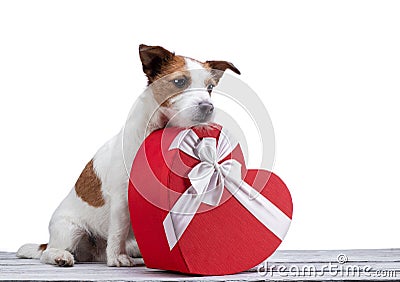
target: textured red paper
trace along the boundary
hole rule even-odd
[[[129,204],[132,226],[145,263],[147,267],[192,274],[211,275],[220,275],[236,273],[252,268],[268,258],[277,248],[282,241],[278,238],[245,209],[230,193],[225,190],[219,207],[213,207],[203,204],[174,248],[170,251],[163,226],[163,221],[181,193],[191,186],[188,178],[184,177],[199,162],[177,149],[169,151],[168,148],[172,141],[182,129],[176,128],[167,128],[152,133],[143,143],[137,154],[132,167],[129,189]],[[292,202],[290,194],[286,186],[279,177],[272,173],[264,170],[246,170],[243,155],[238,145],[227,158],[234,158],[242,164],[242,175],[244,180],[274,204],[290,218],[292,217]],[[219,138],[221,127],[215,125],[211,127],[198,127],[192,128],[200,138],[207,137]]]

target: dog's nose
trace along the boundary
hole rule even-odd
[[[207,115],[212,113],[214,109],[214,107],[212,103],[208,102],[203,102],[199,103],[199,108],[203,113]]]

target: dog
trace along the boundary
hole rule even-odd
[[[134,266],[133,257],[141,257],[130,223],[127,194],[129,175],[134,157],[144,139],[152,132],[167,126],[189,127],[197,124],[211,122],[214,116],[214,106],[211,99],[211,94],[225,70],[229,69],[238,74],[241,72],[231,63],[226,61],[209,61],[203,62],[171,52],[160,46],[148,46],[141,43],[139,50],[142,67],[148,81],[148,87],[139,98],[128,116],[127,122],[121,131],[101,147],[83,170],[71,191],[54,212],[49,224],[50,239],[47,244],[25,244],[17,252],[18,258],[38,258],[43,263],[66,267],[73,266],[75,262],[106,262],[108,266],[127,267]]]

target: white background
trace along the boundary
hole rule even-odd
[[[0,1],[0,116],[1,125],[0,154],[0,251],[14,251],[25,242],[45,243],[48,239],[47,225],[52,212],[74,184],[83,167],[101,145],[121,128],[131,106],[146,84],[138,56],[138,45],[142,43],[158,45],[201,60],[214,59],[230,60],[242,71],[241,78],[257,92],[267,107],[275,127],[277,152],[274,170],[289,185],[294,201],[294,221],[281,248],[290,249],[377,248],[400,247],[400,230],[398,226],[400,186],[399,170],[400,148],[399,120],[400,66],[400,3],[395,1],[281,1],[273,3],[262,1],[202,1]]]

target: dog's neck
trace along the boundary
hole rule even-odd
[[[131,163],[136,154],[135,148],[138,149],[146,137],[154,131],[165,127],[167,123],[167,119],[162,113],[157,102],[155,100],[150,88],[148,88],[139,97],[133,106],[128,116],[128,118],[123,129],[123,138],[122,142],[123,146],[123,152],[125,156],[127,163]]]

